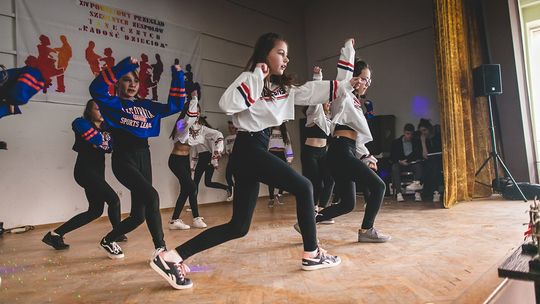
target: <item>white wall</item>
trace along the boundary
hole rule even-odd
[[[355,38],[356,55],[371,64],[373,84],[368,91],[368,98],[374,101],[375,113],[379,115],[388,115],[392,114],[396,116],[396,135],[401,134],[404,124],[410,122],[417,126],[420,118],[431,118],[434,123],[440,123],[434,52],[432,1],[420,0],[388,0],[384,1],[372,0],[354,1],[338,0],[334,1],[313,1],[306,13],[306,33],[308,66],[317,65],[323,67],[325,80],[336,77],[336,65],[340,49],[347,38]]]
[[[7,142],[9,150],[0,152],[0,219],[8,227],[25,224],[43,224],[64,221],[88,207],[83,190],[73,180],[73,169],[76,153],[71,150],[73,135],[70,126],[71,121],[82,114],[83,107],[50,103],[31,102],[22,108],[23,114],[0,119],[0,139]],[[202,32],[202,66],[200,71],[194,71],[195,80],[203,84],[203,115],[207,115],[211,124],[226,133],[226,122],[229,118],[222,114],[217,106],[217,102],[222,92],[241,71],[251,52],[251,47],[260,34],[270,31],[281,33],[289,40],[289,53],[293,59],[289,66],[290,71],[303,75],[306,70],[303,17],[301,11],[280,0],[268,4],[250,1],[201,0],[197,1],[155,0],[150,8],[145,0],[111,0],[96,2],[158,17],[164,21],[188,27]],[[168,169],[167,162],[172,145],[167,137],[176,117],[170,117],[163,122],[161,136],[150,140],[153,171],[153,184],[160,194],[161,208],[173,207],[179,191],[178,181]],[[2,41],[0,48],[0,63],[12,68],[15,63],[13,38],[14,28],[12,1],[0,1],[0,25],[0,37]],[[130,212],[130,193],[116,181],[110,169],[110,156],[107,160],[107,178],[113,188],[119,193],[122,203],[122,212]],[[225,196],[223,191],[205,189],[201,182],[199,198],[199,203],[222,201]],[[225,162],[214,176],[214,180],[223,181]],[[293,136],[297,138],[297,131],[293,130]],[[262,186],[261,195],[267,192]]]

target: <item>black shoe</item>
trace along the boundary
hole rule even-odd
[[[173,288],[178,289],[187,289],[192,287],[193,285],[192,281],[184,276],[189,271],[189,267],[182,262],[177,264],[172,262],[168,262],[164,260],[163,255],[164,253],[162,252],[155,257],[150,263],[151,268],[155,271],[167,281]]]
[[[104,249],[107,253],[108,257],[112,259],[119,259],[124,258],[124,256],[123,251],[122,251],[120,246],[115,242],[109,242],[104,238],[103,238],[100,243],[100,247]]]
[[[127,236],[126,235],[123,235],[119,236],[116,240],[116,242],[127,242],[128,240]]]
[[[64,243],[63,237],[59,235],[54,235],[49,231],[43,238],[41,241],[57,250],[61,250],[68,249],[69,245]]]

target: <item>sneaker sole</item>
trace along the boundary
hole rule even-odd
[[[123,253],[120,255],[114,255],[110,254],[107,250],[100,245],[98,245],[100,249],[106,252],[107,256],[111,259],[115,260],[116,259],[120,259],[124,258],[124,254]]]
[[[207,228],[207,226],[201,227],[191,226],[198,229],[203,229]]]
[[[174,288],[178,290],[187,289],[194,287],[192,282],[188,285],[178,285],[177,286],[176,281],[173,280],[165,273],[155,264],[153,263],[153,259],[150,263],[150,267],[163,278]]]
[[[359,237],[358,242],[363,243],[384,243],[392,239],[391,238],[390,236],[388,239],[366,239],[364,238],[360,239]]]
[[[328,225],[335,224],[335,221],[320,221],[322,222],[318,222],[318,224]]]
[[[62,248],[58,248],[53,245],[53,243],[49,242],[44,239],[42,239],[42,242],[50,246],[56,250],[64,250],[69,249],[69,245],[66,245],[68,246]]]
[[[302,265],[302,270],[309,271],[316,270],[320,269],[329,268],[335,267],[341,264],[341,259],[339,259],[336,263],[332,264],[321,264],[308,266]]]
[[[186,228],[173,227],[169,227],[169,230],[188,230],[192,227]]]

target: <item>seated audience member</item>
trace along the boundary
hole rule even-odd
[[[419,139],[414,136],[414,126],[408,122],[404,127],[403,131],[403,135],[396,139],[392,142],[390,158],[392,162],[392,182],[396,192],[397,201],[399,202],[404,201],[401,186],[401,173],[404,171],[412,171],[414,175],[414,182],[407,186],[407,190],[418,191],[422,189],[422,186],[420,182],[422,178],[422,167],[421,163],[422,155],[422,146]],[[421,197],[419,192],[415,192],[415,201],[421,201]]]
[[[435,202],[440,202],[440,188],[443,184],[442,167],[442,145],[440,128],[438,125],[434,127],[428,119],[421,119],[418,126],[421,135],[420,136],[422,147],[422,154],[424,159],[423,166],[424,183],[422,197],[427,200],[432,200]]]

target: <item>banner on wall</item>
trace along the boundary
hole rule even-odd
[[[16,1],[16,28],[17,66],[28,64],[37,65],[44,76],[47,88],[32,99],[42,101],[50,101],[75,104],[85,104],[90,97],[88,88],[92,80],[104,67],[111,66],[128,56],[136,57],[140,63],[140,97],[166,102],[170,81],[170,66],[177,62],[184,68],[188,77],[194,74],[188,71],[197,71],[200,65],[200,32],[169,23],[156,17],[152,17],[151,4],[146,12],[135,12],[127,8],[118,8],[102,4],[98,1],[72,0],[55,0],[53,5],[50,1],[32,0]]]

